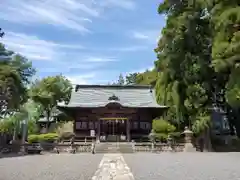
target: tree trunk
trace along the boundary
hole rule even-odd
[[[51,117],[50,113],[51,115],[51,110],[49,109],[47,110],[46,111],[46,116],[47,120],[46,127],[46,133],[50,132],[49,131],[50,123],[50,115]]]
[[[212,146],[210,132],[210,128],[207,128],[203,133],[203,144],[204,142],[203,147],[204,145],[203,150],[204,151],[211,152],[212,150]]]
[[[13,137],[13,139],[14,141],[18,139],[17,138],[19,127],[19,122],[18,120],[14,126]]]

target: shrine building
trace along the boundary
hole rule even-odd
[[[58,108],[66,113],[74,119],[74,132],[77,138],[86,138],[92,136],[101,142],[102,141],[129,141],[134,140],[136,141],[147,138],[151,130],[152,120],[162,115],[166,111],[167,107],[158,104],[156,101],[154,89],[149,86],[131,85],[122,86],[118,85],[76,85],[72,91],[70,100],[67,105],[59,104]]]

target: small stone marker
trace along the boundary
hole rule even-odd
[[[91,137],[95,137],[95,130],[90,130],[90,135]]]

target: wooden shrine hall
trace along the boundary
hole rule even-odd
[[[72,91],[70,100],[67,105],[59,104],[58,108],[74,118],[74,131],[77,137],[85,138],[90,136],[94,137],[98,141],[124,141],[139,140],[145,138],[147,138],[151,130],[152,120],[162,115],[167,108],[168,107],[157,104],[154,90],[149,86],[129,85],[125,86],[115,85],[76,85]]]

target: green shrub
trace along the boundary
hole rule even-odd
[[[162,142],[167,140],[168,136],[167,134],[163,133],[156,133],[155,135],[156,141],[161,141]]]
[[[58,134],[56,133],[49,133],[45,134],[37,134],[39,135],[33,134],[28,136],[28,142],[30,143],[45,142],[53,142],[58,139]]]
[[[162,141],[162,142],[167,140],[169,134],[172,138],[175,138],[175,136],[178,136],[177,132],[175,135],[175,133],[176,127],[168,122],[168,121],[161,119],[154,119],[152,125],[152,129],[154,130],[155,134],[155,140],[158,141]],[[173,136],[174,134],[174,137]]]
[[[170,136],[175,139],[181,138],[183,136],[181,132],[172,132],[168,134],[170,135]]]
[[[154,121],[153,119],[152,127],[155,133],[168,134],[174,132],[176,129],[176,127],[168,122],[168,121],[161,119],[155,119]]]
[[[47,141],[53,142],[54,141],[58,139],[58,134],[56,133],[48,133],[46,134],[40,134],[39,136],[39,140],[40,142]]]
[[[31,143],[35,143],[39,142],[39,135],[33,134],[31,135],[29,135],[28,138],[28,142]]]

